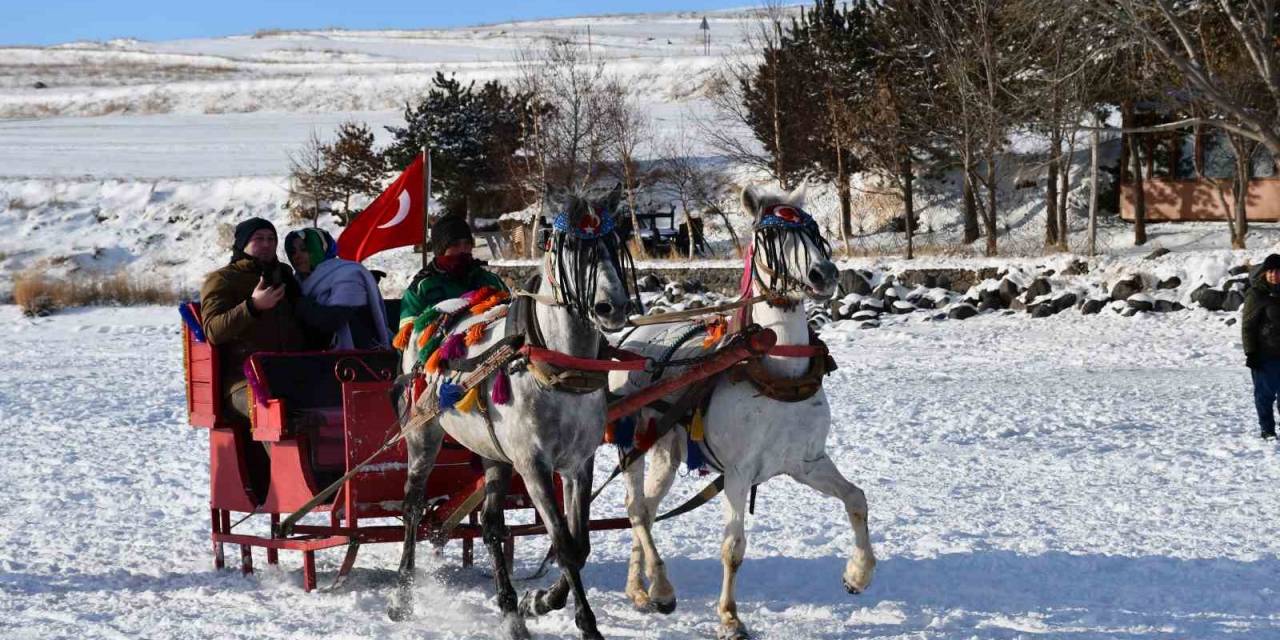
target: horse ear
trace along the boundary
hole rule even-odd
[[[797,207],[802,207],[807,196],[808,189],[807,182],[802,182],[786,196],[787,203]]]
[[[753,219],[758,218],[759,214],[758,203],[759,205],[759,195],[756,190],[754,185],[748,185],[743,190],[741,196],[741,203],[744,213],[749,217]]]
[[[623,194],[622,183],[618,182],[605,198],[603,203],[604,211],[611,215],[616,215]]]

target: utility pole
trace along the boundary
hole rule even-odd
[[[709,26],[708,22],[705,16],[701,20],[700,29],[703,35],[704,55],[709,55],[709,47],[710,43]]]

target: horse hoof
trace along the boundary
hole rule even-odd
[[[717,634],[717,640],[750,640],[750,635],[745,626],[740,624],[730,627],[722,627]]]
[[[504,640],[530,640],[532,636],[528,630],[524,620],[520,615],[512,613],[504,616],[503,631],[501,637]]]
[[[411,608],[392,605],[388,608],[387,613],[388,617],[394,622],[403,622],[413,618],[413,612]]]
[[[597,630],[586,631],[584,630],[581,634],[582,640],[604,640],[604,636]]]
[[[665,615],[673,613],[677,607],[677,602],[674,600],[668,602],[664,602],[653,600],[651,604],[653,610]]]

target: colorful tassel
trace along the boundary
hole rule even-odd
[[[392,344],[395,349],[403,351],[407,348],[414,328],[412,322],[406,322],[400,329],[393,340]]]
[[[703,341],[702,345],[704,349],[709,349],[721,341],[725,336],[727,325],[723,318],[718,318],[707,326],[707,334]]]
[[[492,287],[484,286],[480,288],[466,293],[460,296],[467,301],[468,306],[476,304],[478,302],[483,300],[491,295],[495,291]]]
[[[428,358],[425,364],[426,370],[432,374],[436,374],[440,373],[442,366],[442,349],[435,349]]]
[[[444,360],[466,357],[467,351],[463,334],[456,333],[448,336],[442,343],[437,351],[441,353],[441,358]]]
[[[429,340],[418,352],[418,361],[424,361],[430,357],[436,350],[442,339],[438,334]]]
[[[485,323],[481,322],[473,325],[466,330],[465,337],[465,345],[469,347],[477,344],[483,341],[487,327]]]
[[[509,296],[506,292],[498,291],[470,307],[470,313],[477,314],[483,313],[506,301]]]
[[[636,447],[645,450],[650,449],[656,441],[656,419],[650,418],[643,428],[637,428],[634,440]]]
[[[625,416],[613,423],[613,443],[622,449],[631,449],[635,443],[635,432],[637,419],[633,416]]]
[[[439,405],[441,409],[446,410],[453,408],[464,396],[463,387],[448,381],[443,381],[438,390]]]
[[[269,396],[250,359],[246,359],[243,366],[243,372],[253,397],[261,406],[266,407]]]
[[[686,467],[689,472],[696,471],[701,472],[707,463],[700,447],[696,441],[690,439],[687,445]]]
[[[460,401],[455,404],[454,409],[461,412],[469,413],[475,409],[478,403],[479,392],[478,387],[473,387],[466,393]]]
[[[428,341],[432,339],[439,326],[439,323],[430,323],[420,334],[418,340],[418,345],[420,349],[425,347]]]
[[[701,409],[698,409],[693,416],[689,432],[690,439],[696,442],[701,442],[704,438],[704,424]]]
[[[492,402],[496,405],[508,405],[512,399],[512,395],[509,377],[504,369],[499,369],[495,375],[492,383],[490,392]]]

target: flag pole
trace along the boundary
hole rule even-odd
[[[423,204],[424,210],[423,215],[423,237],[422,268],[424,269],[428,267],[431,261],[431,253],[429,240],[430,218],[431,178],[431,166],[430,155],[428,149],[424,147],[422,153],[424,164]]]

